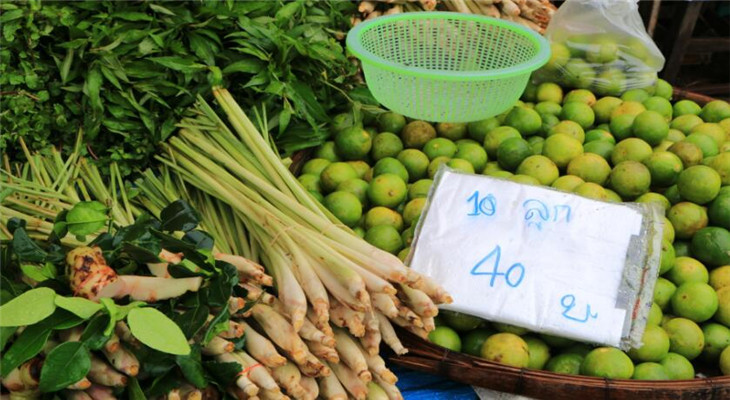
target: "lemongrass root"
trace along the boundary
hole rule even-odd
[[[330,364],[329,367],[337,377],[342,384],[342,385],[355,399],[362,400],[366,399],[368,391],[366,384],[360,380],[355,372],[341,362],[337,364]]]
[[[115,326],[115,330],[114,331],[120,340],[133,347],[138,347],[142,344],[133,336],[129,327],[125,321],[118,321]]]
[[[306,356],[308,353],[307,347],[288,321],[273,309],[272,307],[260,304],[251,307],[252,314],[255,319],[274,343],[285,351],[296,364],[300,365],[306,362]]]
[[[366,350],[360,347],[361,352],[367,363],[368,368],[376,375],[381,379],[391,384],[395,384],[397,382],[397,378],[395,374],[386,367],[385,362],[379,354],[372,355],[368,354]]]
[[[276,298],[259,287],[250,284],[246,282],[240,282],[239,286],[247,290],[247,294],[246,299],[250,301],[257,301],[263,304],[271,305],[276,299]]]
[[[271,373],[275,381],[285,390],[288,395],[298,399],[302,398],[305,394],[305,390],[299,385],[302,377],[300,372],[296,365],[288,361],[285,365],[278,367],[272,369]]]
[[[390,318],[394,318],[398,316],[398,309],[396,305],[395,301],[398,301],[393,296],[382,293],[373,293],[371,296],[374,308]]]
[[[318,329],[312,322],[307,319],[305,319],[299,332],[300,337],[306,340],[311,341],[318,342],[326,346],[331,347],[335,347],[335,339],[331,336],[329,336],[323,332]]]
[[[358,377],[362,381],[366,383],[372,380],[372,376],[370,372],[366,361],[358,345],[346,332],[341,329],[335,329],[336,349],[340,358]]]
[[[435,323],[435,319],[432,317],[428,317],[426,318],[422,318],[423,326],[424,324],[423,328],[426,332],[430,332],[432,331],[436,328]]]
[[[245,307],[246,303],[245,299],[239,297],[235,297],[233,296],[229,298],[228,305],[228,310],[231,315],[235,314],[239,311],[243,309]]]
[[[224,363],[235,363],[240,365],[242,370],[238,375],[236,379],[236,386],[241,389],[246,396],[252,397],[256,396],[260,391],[259,387],[250,380],[248,376],[248,371],[245,371],[245,368],[237,357],[235,357],[233,353],[225,353],[219,355],[215,357],[216,361]]]
[[[128,376],[132,376],[133,377],[137,375],[139,371],[140,365],[139,361],[133,353],[120,344],[118,344],[115,351],[109,351],[105,346],[102,350],[107,359],[115,369],[122,372]]]
[[[244,327],[246,334],[245,348],[247,352],[264,365],[269,368],[274,368],[282,366],[286,364],[286,358],[280,355],[272,343],[249,325],[244,322],[240,322]]]
[[[120,338],[113,331],[110,337],[106,342],[103,347],[103,351],[104,350],[111,353],[115,352],[120,346]]]
[[[219,334],[219,336],[225,339],[234,339],[239,338],[244,335],[245,330],[243,325],[233,320],[229,320],[229,325],[228,330]]]
[[[316,400],[319,396],[319,388],[317,382],[314,378],[305,376],[301,378],[300,386],[304,389],[305,393],[304,400]]]
[[[213,356],[231,352],[236,348],[233,342],[226,340],[219,336],[215,336],[201,349],[202,355]]]
[[[348,398],[346,391],[334,373],[329,376],[320,378],[319,377],[318,382],[320,390],[320,395],[326,400],[347,400]]]
[[[340,359],[338,352],[332,347],[327,346],[319,342],[307,341],[306,342],[311,353],[317,357],[333,363],[339,363]]]
[[[213,256],[218,260],[224,261],[233,265],[237,269],[240,278],[250,280],[258,283],[264,286],[273,286],[273,278],[265,273],[264,267],[252,261],[240,256],[220,253],[217,253]]]
[[[66,387],[66,389],[78,391],[84,390],[89,388],[92,384],[92,382],[87,378],[85,377],[80,380]]]
[[[93,399],[96,400],[114,400],[118,399],[113,394],[112,388],[98,384],[94,384],[89,388],[84,391]]]
[[[403,296],[402,300],[406,302],[415,313],[422,317],[435,317],[438,313],[438,309],[430,297],[422,291],[408,287],[407,285],[401,285],[401,292]]]
[[[365,335],[364,317],[364,313],[351,310],[346,306],[335,299],[331,299],[330,304],[330,315],[331,321],[334,325],[343,328],[347,328],[355,337],[361,337]]]
[[[100,385],[112,387],[121,387],[127,385],[127,377],[114,369],[108,364],[99,358],[91,354],[91,367],[88,374],[88,378],[94,383]]]
[[[378,354],[382,339],[379,321],[375,315],[375,311],[365,313],[365,335],[359,339],[360,342],[370,354]]]
[[[393,327],[387,317],[380,313],[376,313],[380,326],[383,341],[398,355],[405,355],[408,351],[402,344],[398,338]]]
[[[91,396],[84,391],[82,390],[66,390],[68,391],[64,391],[65,398],[68,400],[94,400]],[[10,399],[10,397],[7,398]]]
[[[239,361],[248,375],[249,379],[260,388],[267,391],[280,391],[280,388],[267,369],[260,363],[243,351],[237,351],[232,354]]]
[[[35,357],[30,360],[25,362],[19,366],[8,372],[2,381],[2,385],[12,392],[29,392],[34,391],[39,387],[40,374],[43,361],[40,357]]]

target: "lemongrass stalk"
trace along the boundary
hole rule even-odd
[[[134,336],[125,321],[119,321],[115,323],[115,328],[114,332],[120,339],[120,340],[134,347],[139,347],[141,343]]]
[[[426,275],[421,275],[420,284],[416,287],[425,293],[437,304],[449,304],[453,302],[453,298],[439,285],[430,277]]]
[[[382,338],[380,330],[379,321],[375,315],[375,310],[365,313],[365,335],[359,339],[361,344],[365,347],[369,354],[378,354]]]
[[[368,391],[366,384],[357,375],[357,374],[343,363],[329,364],[330,369],[332,370],[344,387],[355,399],[362,400],[366,399]]]
[[[370,372],[366,361],[356,341],[353,340],[347,332],[336,327],[334,330],[336,342],[336,346],[335,346],[340,358],[358,377],[362,381],[366,383],[372,380],[372,376]]]
[[[233,296],[229,298],[228,303],[228,310],[231,315],[235,314],[239,311],[244,308],[246,304],[245,299],[239,297],[235,297]]]
[[[92,382],[87,378],[85,377],[80,380],[66,387],[66,389],[71,390],[75,390],[79,391],[87,389],[92,386]]]
[[[393,327],[387,317],[377,311],[376,316],[378,319],[382,337],[383,340],[396,354],[401,355],[406,354],[408,351],[402,344],[398,338]]]
[[[319,342],[305,340],[306,343],[311,353],[317,357],[331,363],[336,363],[340,362],[340,358],[338,353],[333,347],[327,346]]]
[[[239,274],[239,278],[249,280],[260,284],[264,286],[273,286],[273,278],[265,274],[265,269],[260,265],[250,260],[240,256],[230,254],[218,253],[214,254],[215,259],[223,261],[233,265],[237,270]]]
[[[304,400],[316,400],[319,395],[319,388],[317,382],[314,378],[305,376],[301,378],[300,386],[304,389],[305,393]]]
[[[264,330],[269,338],[278,346],[286,352],[295,363],[300,364],[305,362],[306,355],[308,352],[306,346],[288,322],[272,308],[268,306],[257,304],[251,310],[254,318]]]
[[[239,286],[247,290],[248,293],[246,299],[250,301],[258,301],[264,304],[272,305],[276,298],[270,294],[262,290],[260,287],[251,285],[245,281],[240,283],[239,282]]]
[[[234,339],[239,338],[244,335],[245,329],[242,324],[232,320],[229,320],[228,324],[229,326],[227,330],[219,334],[219,336],[225,339]]]
[[[372,354],[367,351],[361,346],[358,347],[362,355],[365,360],[370,371],[374,373],[374,375],[382,380],[391,384],[395,384],[397,381],[397,376],[391,371],[387,368],[385,362],[380,355],[376,354]]]
[[[331,321],[334,325],[342,328],[346,328],[356,337],[361,337],[365,335],[364,314],[350,309],[343,304],[333,298],[330,303],[330,315]]]
[[[85,393],[95,400],[116,400],[117,398],[113,393],[112,388],[102,385],[93,384],[91,387],[85,390]]]
[[[236,386],[242,390],[248,396],[252,397],[257,395],[260,391],[259,387],[252,382],[249,378],[247,372],[244,372],[244,367],[238,358],[234,356],[234,353],[225,353],[219,355],[215,357],[216,361],[224,363],[233,363],[241,365],[242,372],[237,375],[236,382]]]
[[[312,322],[305,318],[302,327],[299,332],[299,334],[303,339],[312,341],[320,343],[326,346],[333,347],[335,346],[335,339],[332,337],[327,335],[323,332],[318,329]]]
[[[321,280],[320,280],[311,264],[313,262],[287,234],[283,233],[281,235],[282,239],[291,253],[294,260],[292,271],[301,285],[309,302],[318,318],[318,322],[325,323],[329,322],[329,297],[325,288]]]
[[[278,391],[261,390],[259,394],[259,398],[263,400],[289,400],[290,398],[282,393],[280,390]]]
[[[46,182],[43,181],[41,174],[32,156],[27,147],[25,142],[22,137],[18,137],[18,140],[25,155],[33,175],[38,182],[44,186],[47,186]]]
[[[330,327],[329,310],[329,306],[327,311],[328,319],[325,321],[321,321],[311,308],[308,311],[307,317],[319,330],[329,337],[334,337],[334,335],[331,325]]]
[[[135,376],[139,373],[140,364],[135,355],[124,347],[120,345],[115,351],[110,351],[102,347],[102,351],[114,368],[129,376]]]
[[[422,318],[423,324],[423,329],[429,332],[433,331],[435,328],[435,321],[433,317],[424,317]]]
[[[127,383],[127,377],[114,369],[108,364],[99,358],[91,354],[91,367],[88,374],[88,378],[93,382],[100,385],[115,387],[124,387]]]
[[[230,353],[234,351],[235,347],[233,342],[226,340],[219,336],[214,336],[201,350],[203,355],[211,356],[215,356],[226,353]]]
[[[104,350],[110,353],[116,352],[120,347],[121,346],[120,339],[116,333],[112,332],[109,339],[104,343],[103,350]]]
[[[243,351],[237,351],[231,354],[247,369],[248,375],[252,382],[264,390],[275,391],[279,391],[281,390],[279,386],[265,367],[245,352]]]
[[[408,307],[401,303],[397,304],[399,315],[396,319],[400,318],[405,321],[409,325],[414,326],[418,328],[423,328],[423,323],[420,317]]]
[[[422,327],[417,326],[412,323],[408,320],[402,317],[391,319],[392,322],[401,327],[415,334],[423,339],[428,339],[428,332]]]
[[[39,215],[52,219],[56,218],[57,212],[53,211],[35,204],[28,203],[12,196],[7,196],[4,200],[5,202],[13,204],[18,208],[26,210],[28,212],[34,212]]]
[[[347,400],[348,398],[347,393],[340,382],[338,378],[333,374],[332,375],[318,379],[318,382],[320,390],[320,395],[326,400]]]
[[[305,390],[300,385],[302,377],[300,372],[296,365],[288,362],[284,365],[272,369],[271,374],[274,379],[288,394],[296,399],[302,398],[305,394]]]
[[[304,322],[307,308],[307,301],[303,290],[291,270],[286,264],[292,261],[287,260],[278,246],[272,246],[266,257],[275,279],[278,296],[282,303],[285,310],[289,317],[292,326],[295,332],[299,332]]]
[[[403,397],[400,391],[396,385],[387,382],[376,375],[375,380],[378,385],[384,390],[390,400],[403,400]]]

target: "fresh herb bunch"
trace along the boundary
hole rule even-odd
[[[122,398],[141,399],[163,395],[176,388],[187,387],[191,390],[225,390],[241,370],[239,364],[219,362],[208,356],[216,336],[229,330],[229,319],[234,311],[228,307],[231,296],[248,296],[238,284],[238,274],[234,265],[212,258],[213,240],[208,234],[197,229],[199,215],[183,201],[173,202],[163,210],[159,221],[144,213],[131,225],[114,229],[108,220],[100,221],[99,212],[105,205],[94,201],[77,203],[68,213],[58,216],[57,228],[47,240],[37,241],[27,236],[25,220],[12,219],[8,225],[13,234],[12,241],[3,241],[0,253],[3,265],[0,310],[0,344],[3,385],[15,393],[37,398],[40,393],[55,393],[64,389],[113,391]],[[121,299],[101,298],[98,303],[72,293],[73,276],[64,265],[70,257],[60,241],[66,234],[83,235],[96,231],[108,223],[110,231],[96,236],[89,246],[98,246],[103,252],[103,259],[119,274],[140,273],[150,262],[160,262],[158,255],[162,247],[184,254],[185,259],[194,261],[196,268],[189,268],[190,262],[170,265],[168,272],[175,277],[200,276],[204,282],[200,290],[150,304],[125,297]],[[238,335],[232,342],[237,350],[245,345],[245,335]],[[180,279],[164,278],[160,286],[174,285]],[[250,302],[240,312],[245,312],[256,303]],[[150,279],[144,276],[135,276],[131,279]],[[185,235],[178,239],[175,232]]]
[[[109,162],[117,162],[123,175],[150,162],[159,142],[165,140],[198,94],[208,95],[212,83],[224,83],[245,108],[265,108],[269,121],[268,126],[280,149],[286,153],[319,144],[328,135],[323,127],[334,109],[348,102],[337,87],[346,88],[357,67],[346,58],[341,42],[355,6],[352,2],[302,0],[292,1],[202,1],[188,2],[134,1],[62,1],[46,2],[32,0],[0,4],[2,31],[0,38],[0,85],[2,89],[0,123],[4,128],[0,137],[0,145],[13,160],[23,158],[17,137],[23,137],[32,151],[53,144],[69,152],[79,131],[83,128],[87,151],[101,163],[105,175]]]

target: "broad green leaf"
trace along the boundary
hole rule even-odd
[[[20,267],[22,272],[28,277],[33,280],[37,282],[41,282],[48,279],[54,279],[57,275],[57,271],[55,265],[52,263],[47,262],[42,264],[21,264]]]
[[[225,363],[209,361],[203,363],[204,368],[224,387],[235,383],[235,382],[242,370],[241,364],[234,362],[229,362]]]
[[[37,355],[45,345],[52,331],[51,328],[43,324],[37,324],[28,327],[23,331],[3,355],[0,364],[2,377],[5,377],[9,372],[23,363]]]
[[[17,327],[4,327],[0,328],[0,352],[4,351],[6,345],[10,338],[12,338],[14,334],[17,329]]]
[[[226,307],[222,307],[224,308],[210,321],[203,337],[202,345],[207,345],[213,337],[217,336],[219,333],[224,332],[228,329],[228,322],[230,317],[230,313]]]
[[[167,68],[177,71],[185,73],[190,73],[206,69],[206,66],[202,64],[194,62],[192,58],[187,58],[170,56],[168,57],[151,57],[148,59],[154,62]]]
[[[287,3],[281,8],[276,12],[275,17],[276,21],[281,23],[289,20],[293,17],[296,12],[300,10],[303,4],[298,1],[294,1],[296,2],[291,2]]]
[[[54,301],[56,294],[52,289],[42,287],[30,290],[11,300],[7,303],[0,306],[0,327],[19,326],[31,325],[43,320],[52,314],[56,308]]]
[[[243,73],[250,73],[254,74],[260,72],[263,67],[263,63],[258,60],[250,58],[240,60],[227,65],[223,69],[223,73],[226,74],[234,73],[238,72]]]
[[[147,303],[140,301],[134,301],[126,305],[121,306],[117,305],[116,308],[116,318],[118,321],[126,318],[128,314],[131,310],[145,306]]]
[[[153,308],[138,308],[130,311],[127,317],[127,321],[133,335],[144,344],[159,351],[171,354],[180,355],[185,355],[189,354],[191,350],[186,338],[179,326],[161,312]]]
[[[199,344],[196,344],[191,347],[191,353],[187,355],[177,355],[175,358],[177,364],[180,368],[183,374],[188,381],[201,390],[206,387],[208,383],[205,377],[205,373],[203,369],[201,357],[201,350]]]
[[[86,80],[85,87],[85,91],[89,98],[90,103],[93,109],[98,112],[102,111],[103,107],[101,100],[100,94],[103,78],[99,67],[97,66],[91,69],[88,74]],[[69,216],[73,210],[73,209],[69,212]]]
[[[200,218],[198,212],[191,207],[188,203],[182,200],[176,200],[163,209],[160,214],[160,219],[162,222],[162,229],[165,231],[189,231],[195,228],[199,224]]]
[[[140,12],[126,11],[128,12],[118,12],[111,15],[112,18],[117,18],[132,22],[141,21],[153,21],[154,18],[146,13]]]
[[[110,319],[109,315],[105,314],[100,314],[93,318],[92,318],[86,326],[81,337],[81,341],[85,343],[90,350],[100,350],[109,339],[111,337],[103,333],[108,324]]]
[[[55,303],[57,307],[64,309],[74,314],[83,319],[89,319],[103,307],[100,304],[81,297],[73,297],[55,296]]]
[[[194,337],[197,332],[204,326],[210,312],[208,307],[204,305],[198,305],[181,314],[176,314],[174,318],[175,322],[179,325],[186,337],[190,339]]]
[[[43,262],[48,254],[36,244],[27,234],[24,228],[19,228],[14,230],[12,242],[13,252],[16,254],[20,261],[35,262]]]
[[[128,381],[127,392],[129,400],[148,400],[144,393],[136,377],[130,377]]]
[[[66,218],[67,228],[70,233],[77,236],[85,236],[95,233],[101,229],[106,225],[108,219],[106,206],[100,202],[94,201],[83,201],[74,205],[72,209],[68,211]]]
[[[162,6],[154,4],[149,4],[149,7],[154,11],[164,14],[172,16],[173,16],[177,15],[172,11]]]
[[[39,389],[46,393],[60,390],[84,378],[90,370],[91,362],[89,351],[82,342],[67,342],[59,345],[51,350],[47,356],[42,367],[40,376]]]
[[[111,336],[116,322],[120,319],[117,314],[119,309],[112,299],[108,298],[101,298],[100,302],[102,306],[110,318],[106,327],[104,331],[104,336]]]

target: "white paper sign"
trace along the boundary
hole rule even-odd
[[[634,208],[618,203],[601,202],[568,193],[482,176],[459,173],[444,169],[440,172],[419,226],[410,261],[410,267],[433,278],[453,295],[454,303],[445,308],[572,339],[615,346],[619,346],[627,315],[626,307],[618,308],[619,291],[632,237],[641,233],[643,214]]]

